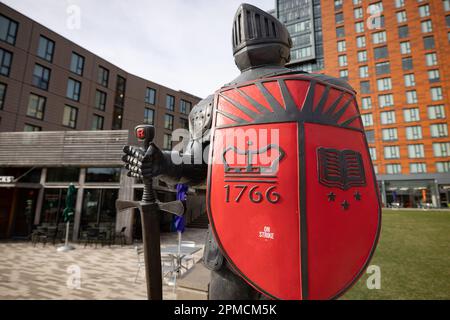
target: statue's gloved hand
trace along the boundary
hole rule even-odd
[[[128,176],[137,178],[146,179],[154,177],[164,173],[165,163],[166,161],[163,153],[156,145],[152,143],[146,151],[143,148],[130,146],[126,146],[122,149],[125,154],[122,158],[125,164],[125,168],[129,170],[127,174]]]

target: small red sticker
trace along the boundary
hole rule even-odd
[[[145,132],[143,128],[139,128],[138,130],[137,128],[137,137],[140,139],[144,139],[145,137]]]

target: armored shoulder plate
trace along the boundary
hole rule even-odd
[[[189,115],[189,128],[192,141],[193,140],[199,140],[203,138],[203,141],[209,140],[209,136],[205,136],[205,134],[209,135],[208,131],[211,127],[214,95],[211,95],[199,102],[191,111]]]

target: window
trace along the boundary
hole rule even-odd
[[[367,60],[367,51],[365,50],[361,51],[358,51],[357,56],[358,62],[366,62]]]
[[[430,89],[431,99],[434,101],[442,100],[443,99],[442,88],[440,87],[435,87]]]
[[[67,98],[71,99],[75,101],[79,101],[80,97],[81,88],[81,84],[79,81],[69,78],[68,81],[67,90],[66,94]]]
[[[391,78],[382,78],[377,80],[377,85],[378,91],[382,91],[391,90],[392,88],[392,83]]]
[[[172,148],[172,139],[171,134],[164,134],[163,147],[163,149],[167,150],[171,150]]]
[[[36,64],[33,72],[32,83],[35,86],[39,88],[44,90],[48,90],[50,78],[50,69],[49,69],[38,64]]]
[[[8,77],[10,73],[10,69],[12,61],[12,53],[1,48],[0,49],[0,75],[2,75]]]
[[[109,70],[99,65],[97,82],[101,85],[105,87],[108,87],[109,77]]]
[[[118,106],[114,106],[113,116],[112,129],[113,130],[120,130],[122,127],[123,109],[122,107]]]
[[[345,55],[340,55],[339,57],[338,55],[338,60],[339,66],[347,66],[347,56]]]
[[[121,107],[124,107],[125,98],[126,84],[126,80],[124,77],[117,75],[116,89],[115,102],[114,100],[115,106]]]
[[[356,38],[357,42],[357,46],[358,48],[362,48],[366,47],[366,40],[365,36],[359,36]]]
[[[364,94],[370,93],[371,89],[370,91],[370,82],[368,81],[361,81],[360,84],[360,91],[363,95]]]
[[[410,54],[411,52],[410,42],[408,41],[404,41],[406,42],[401,42],[400,44],[400,48],[401,54]]]
[[[446,157],[450,155],[450,142],[444,142],[442,143],[433,143],[433,152],[435,157]]]
[[[83,74],[84,64],[84,57],[74,52],[72,52],[71,62],[70,67],[70,71],[81,76]]]
[[[355,23],[355,31],[358,33],[364,32],[364,22],[359,22]]]
[[[30,94],[29,99],[27,111],[27,116],[42,120],[44,117],[45,106],[46,102],[46,98],[44,97],[33,94]]]
[[[343,26],[341,27],[337,27],[336,30],[336,36],[337,38],[344,37],[345,35],[345,30]]]
[[[154,115],[155,111],[154,110],[149,108],[145,108],[144,111],[144,123],[146,124],[150,124],[150,125],[154,124]]]
[[[378,160],[377,159],[376,148],[372,147],[370,147],[369,150],[370,156],[372,161]]]
[[[365,133],[366,139],[368,143],[374,143],[375,141],[375,135],[374,130],[366,130]]]
[[[51,40],[41,35],[39,39],[38,49],[37,52],[37,56],[41,58],[50,62],[52,62],[53,58],[54,49],[55,45],[54,41]]]
[[[188,119],[182,118],[180,118],[180,127],[184,129],[189,129],[189,123]]]
[[[25,132],[29,132],[42,131],[42,128],[39,126],[29,124],[25,124],[24,126],[24,130]]]
[[[407,21],[406,11],[402,10],[404,11],[400,11],[396,13],[397,21],[398,23],[402,23]]]
[[[398,27],[398,34],[399,38],[405,38],[409,36],[409,30],[407,25],[402,26]]]
[[[152,88],[147,87],[146,90],[145,98],[145,102],[148,104],[155,105],[156,101],[156,90]]]
[[[426,17],[430,15],[430,12],[429,5],[424,5],[419,7],[419,14],[421,18]]]
[[[448,135],[448,128],[446,123],[440,123],[438,124],[434,124],[430,125],[430,129],[431,137],[436,138],[443,137],[447,137]]]
[[[422,139],[422,127],[420,126],[413,126],[409,127],[406,127],[406,139],[409,140],[415,140]]]
[[[190,114],[189,113],[191,109],[191,102],[189,102],[183,99],[181,99],[180,102],[180,113],[186,114]]]
[[[99,90],[96,90],[95,103],[95,108],[99,110],[104,111],[106,107],[106,101],[107,95],[106,93]]]
[[[387,129],[382,129],[382,140],[385,141],[394,141],[398,140],[397,128],[389,128]]]
[[[369,77],[369,73],[368,66],[363,66],[359,67],[359,74],[360,78],[365,78]]]
[[[372,34],[372,40],[374,44],[378,44],[385,43],[386,41],[386,33],[385,31],[381,31]]]
[[[170,95],[166,95],[166,109],[170,111],[174,111],[175,101],[175,97],[174,97]]]
[[[445,114],[445,110],[444,105],[437,105],[433,106],[428,106],[427,110],[428,112],[428,118],[431,120],[439,119],[443,119],[446,117]]]
[[[371,113],[367,114],[365,114],[361,115],[362,123],[363,121],[363,126],[372,126],[373,124],[373,117]]]
[[[450,172],[450,161],[445,161],[447,162],[436,162],[436,171],[439,173],[443,173]]]
[[[418,102],[417,95],[417,94],[416,90],[406,91],[406,99],[408,104],[414,104]]]
[[[432,36],[426,36],[428,37],[424,37],[423,40],[425,50],[435,49],[435,44],[434,37]]]
[[[413,159],[416,158],[424,158],[424,145],[422,144],[416,144],[412,145],[408,145],[408,157]]]
[[[346,51],[346,41],[344,40],[340,40],[342,41],[338,41],[337,44],[337,50],[338,52],[342,52]]]
[[[414,74],[406,74],[405,73],[404,78],[405,87],[408,87],[415,86],[415,78]]]
[[[418,108],[412,108],[408,109],[404,109],[403,111],[404,119],[405,122],[411,122],[420,121],[420,117],[419,110]]]
[[[380,2],[374,3],[368,6],[368,12],[370,12],[372,14],[376,13],[380,13],[383,12],[383,6],[381,0]]]
[[[302,48],[299,49],[291,50],[292,60],[298,60],[312,55],[312,47],[310,46]]]
[[[403,70],[412,70],[413,68],[413,61],[411,57],[407,57],[409,58],[402,58],[402,66]]]
[[[342,9],[343,1],[344,0],[334,0],[334,6],[335,10],[339,10]]]
[[[436,53],[429,53],[425,55],[426,61],[426,65],[429,66],[433,66],[437,65],[437,57]]]
[[[378,96],[379,106],[381,108],[392,106],[394,105],[394,101],[393,96],[392,94],[383,94],[385,95],[380,95]]]
[[[425,20],[427,21],[422,21],[421,24],[421,29],[422,33],[426,33],[431,32],[433,31],[432,24],[431,20]]]
[[[447,15],[445,18],[446,22],[446,26],[449,27],[450,27],[450,15]]]
[[[78,110],[77,108],[66,105],[64,108],[63,120],[62,124],[65,126],[76,129],[77,116]]]
[[[388,58],[388,51],[386,46],[381,47],[375,48],[374,49],[374,56],[376,60],[381,59]]]
[[[384,111],[386,112],[381,112],[380,115],[381,124],[385,125],[390,124],[394,124],[396,121],[395,112],[393,111]]]
[[[91,129],[94,130],[103,130],[104,121],[104,117],[103,117],[99,115],[94,114],[93,116]]]
[[[164,128],[166,129],[173,130],[173,124],[174,116],[169,114],[165,114],[165,119]]]
[[[4,109],[3,108],[6,94],[7,85],[3,83],[0,83],[0,110]]]
[[[404,6],[404,0],[395,0],[395,8],[400,8]]]
[[[421,173],[425,173],[427,172],[426,168],[426,164],[424,163],[410,163],[410,173],[412,174]]]
[[[344,70],[340,70],[339,73],[339,77],[343,79],[346,79],[347,81],[348,77],[348,70],[346,69],[342,69]]]
[[[450,0],[443,0],[444,11],[450,11]]]
[[[365,97],[361,99],[361,105],[363,110],[367,110],[372,108],[372,102],[371,97]]]
[[[386,167],[386,174],[400,174],[402,169],[400,164],[387,164]]]
[[[98,168],[92,167],[88,168],[86,168],[86,176],[85,180],[87,183],[106,182],[116,182],[116,183],[120,182],[120,178],[121,170],[120,168],[96,167]]]
[[[355,19],[359,19],[363,18],[363,11],[361,7],[359,8],[354,9],[354,17]]]
[[[353,0],[353,5],[357,5],[361,4],[362,0]]]
[[[390,74],[390,63],[388,62],[380,62],[382,63],[378,63],[375,65],[376,71],[376,75]]]
[[[338,24],[342,23],[344,22],[344,18],[343,13],[339,13],[335,14],[335,23]]]
[[[388,146],[384,147],[384,158],[387,159],[399,159],[400,157],[400,150],[399,146]]]
[[[16,38],[18,26],[18,23],[0,14],[0,40],[12,45],[15,45]]]

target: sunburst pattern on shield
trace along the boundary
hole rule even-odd
[[[381,220],[377,186],[354,93],[307,75],[288,75],[225,88],[216,94],[213,127],[213,137],[208,175],[208,212],[216,240],[233,268],[251,285],[269,297],[277,299],[326,299],[338,297],[353,284],[365,269],[376,246]]]

